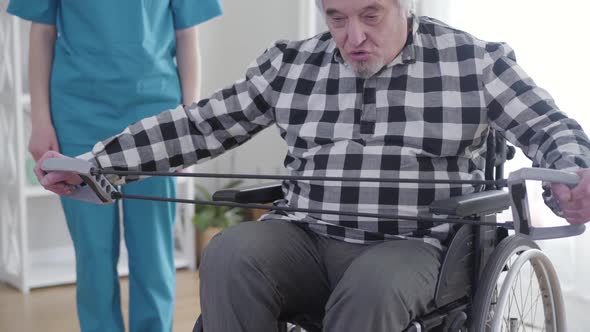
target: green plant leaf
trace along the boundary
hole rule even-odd
[[[212,199],[212,195],[209,192],[206,187],[200,184],[195,183],[195,187],[202,197],[201,198],[205,200],[210,200]]]
[[[235,179],[230,181],[225,185],[222,187],[225,189],[229,189],[234,188],[240,186],[243,182],[244,181],[239,179]]]
[[[220,227],[224,228],[243,220],[243,216],[245,215],[245,209],[220,206],[216,206],[201,204],[195,204],[195,214],[193,218],[193,224],[200,230],[204,230],[210,227]],[[196,199],[211,201],[212,199],[212,194],[208,191],[206,187],[200,184],[195,184],[195,188],[198,193]],[[234,188],[242,184],[243,180],[238,179],[236,180],[230,181],[223,186],[223,189],[229,189]]]

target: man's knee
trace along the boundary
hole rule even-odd
[[[240,260],[248,259],[249,255],[254,251],[252,244],[256,243],[260,234],[257,235],[255,231],[256,225],[252,222],[244,222],[228,228],[213,237],[205,249],[203,255],[200,267],[201,272],[206,272],[210,270],[217,270],[221,268],[227,270],[238,265]]]
[[[338,331],[350,329],[356,331],[403,331],[413,319],[423,315],[433,308],[432,304],[434,296],[435,280],[429,284],[423,284],[415,279],[409,278],[411,274],[403,273],[392,274],[389,278],[379,272],[363,271],[363,273],[354,273],[355,278],[350,278],[339,284],[329,299],[324,320],[325,331]],[[358,317],[365,317],[359,321]]]
[[[271,268],[276,258],[277,251],[286,236],[295,231],[293,225],[280,221],[277,222],[269,221],[263,222],[249,222],[241,223],[226,229],[212,239],[204,252],[200,268],[202,277],[207,278],[207,274],[218,280],[220,272],[224,275],[239,275],[253,269],[257,270]]]
[[[353,272],[349,270],[339,285],[337,291],[342,295],[333,294],[334,297],[342,296],[342,298],[354,299],[353,301],[376,309],[381,308],[405,306],[413,302],[417,302],[425,304],[433,299],[436,282],[436,277],[426,278],[418,273],[406,270],[400,267],[400,271],[395,271],[388,273],[383,270],[378,269],[370,270],[357,270]]]
[[[340,297],[349,299],[367,306],[376,310],[380,310],[394,307],[398,308],[403,307],[411,312],[424,309],[433,299],[440,266],[439,251],[435,248],[421,243],[416,246],[409,242],[404,242],[397,248],[387,248],[387,246],[373,250],[355,260],[349,267],[338,284],[330,303],[337,303]]]

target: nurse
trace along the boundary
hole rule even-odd
[[[129,1],[109,0],[93,1],[29,0],[11,0],[7,12],[32,22],[30,36],[29,74],[32,114],[32,133],[28,147],[36,161],[47,150],[61,151],[64,155],[75,156],[89,150],[94,143],[117,133],[133,122],[181,104],[190,104],[198,98],[198,46],[196,25],[221,14],[219,0],[137,0]],[[175,280],[173,229],[176,207],[170,203],[135,201],[124,201],[121,216],[116,206],[98,206],[62,198],[62,203],[76,255],[78,317],[82,331],[123,331],[117,264],[120,248],[120,217],[123,221],[124,236],[129,258],[130,309],[129,322],[130,331],[171,331],[173,317]],[[126,186],[123,190],[130,194],[170,197],[175,195],[175,184],[172,179],[153,178]]]

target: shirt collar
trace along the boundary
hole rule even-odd
[[[408,33],[406,42],[400,53],[388,64],[384,67],[388,68],[399,64],[411,64],[416,62],[416,41],[418,37],[419,21],[412,12],[412,14],[408,19]]]

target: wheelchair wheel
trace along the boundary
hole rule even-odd
[[[290,332],[306,332],[305,330],[300,327],[293,324],[288,323],[287,326],[287,331]]]
[[[546,256],[533,241],[519,236],[512,236],[503,240],[494,251],[482,274],[475,296],[472,308],[471,331],[476,332],[501,332],[534,331],[559,332],[566,331],[562,295],[557,276],[552,264]]]

